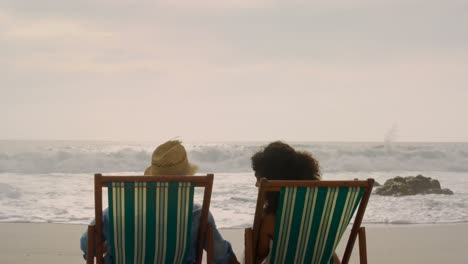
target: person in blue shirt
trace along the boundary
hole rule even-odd
[[[192,175],[196,172],[197,167],[188,161],[186,150],[179,140],[171,140],[157,147],[153,153],[151,165],[145,171],[144,175]],[[208,224],[213,225],[214,245],[214,257],[216,263],[239,263],[236,256],[233,251],[230,243],[223,238],[216,227],[215,221],[213,216],[209,211],[208,218]],[[195,263],[196,259],[197,239],[197,232],[199,228],[201,211],[201,206],[194,203],[192,214],[191,240],[188,254],[185,263]],[[109,216],[107,207],[103,212],[103,239],[104,243],[103,247],[105,255],[104,260],[104,264],[111,264],[113,257],[110,246],[107,242],[109,238]],[[81,237],[80,244],[85,260],[87,253],[87,243],[88,237],[86,231]]]

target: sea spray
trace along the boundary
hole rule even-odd
[[[294,148],[311,152],[319,161],[323,171],[335,172],[416,171],[422,173],[426,171],[437,171],[468,172],[468,143],[406,143],[388,141],[387,146],[381,143],[291,143]],[[86,144],[74,142],[63,142],[60,146],[49,147],[55,142],[44,142],[33,148],[16,146],[22,150],[16,151],[10,151],[2,145],[19,143],[1,141],[0,146],[0,173],[75,173],[116,172],[126,171],[140,173],[147,167],[155,144],[106,143]],[[200,171],[217,173],[222,172],[247,172],[251,171],[250,157],[267,143],[185,143],[190,160],[199,166]]]

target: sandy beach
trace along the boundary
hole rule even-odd
[[[435,225],[366,225],[368,246],[368,255],[369,263],[464,263],[468,257],[468,224],[439,224]],[[85,225],[34,223],[0,223],[0,256],[2,264],[51,263],[84,263],[79,246],[79,239],[81,234],[85,229]],[[221,229],[221,232],[226,239],[232,242],[235,251],[239,258],[243,256],[243,229]],[[358,263],[358,246],[353,251],[351,263]],[[340,243],[338,250],[338,255],[342,255],[345,243]]]

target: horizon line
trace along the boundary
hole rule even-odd
[[[468,143],[468,141],[436,141],[414,140],[394,140],[390,141],[380,140],[288,140],[284,139],[266,140],[254,140],[250,139],[244,140],[182,140],[180,141],[187,143],[265,143],[277,141],[280,141],[298,144],[299,143],[380,143],[384,144],[388,142],[391,143]],[[48,141],[55,142],[63,142],[67,141],[72,142],[125,142],[129,143],[130,142],[134,143],[143,142],[164,142],[168,140],[156,140],[158,139],[150,140],[146,139],[140,140],[118,139],[7,139],[1,138],[0,141],[27,141],[31,141],[44,142]]]

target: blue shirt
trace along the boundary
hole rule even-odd
[[[215,263],[229,263],[230,258],[233,253],[231,245],[228,241],[224,240],[216,227],[215,221],[211,213],[209,211],[208,218],[208,224],[213,225],[214,245],[214,253]],[[185,263],[190,264],[196,262],[197,234],[199,228],[201,212],[201,206],[195,203],[193,206],[192,216],[191,239],[190,246],[186,261]],[[108,241],[109,237],[109,220],[108,209],[103,210],[103,241]],[[83,256],[86,260],[87,250],[87,244],[88,236],[86,231],[81,237],[80,243],[81,245],[81,249],[83,252]],[[112,255],[109,243],[107,249],[108,254],[105,256],[104,261],[105,264],[112,264]],[[93,219],[92,224],[95,222]]]

